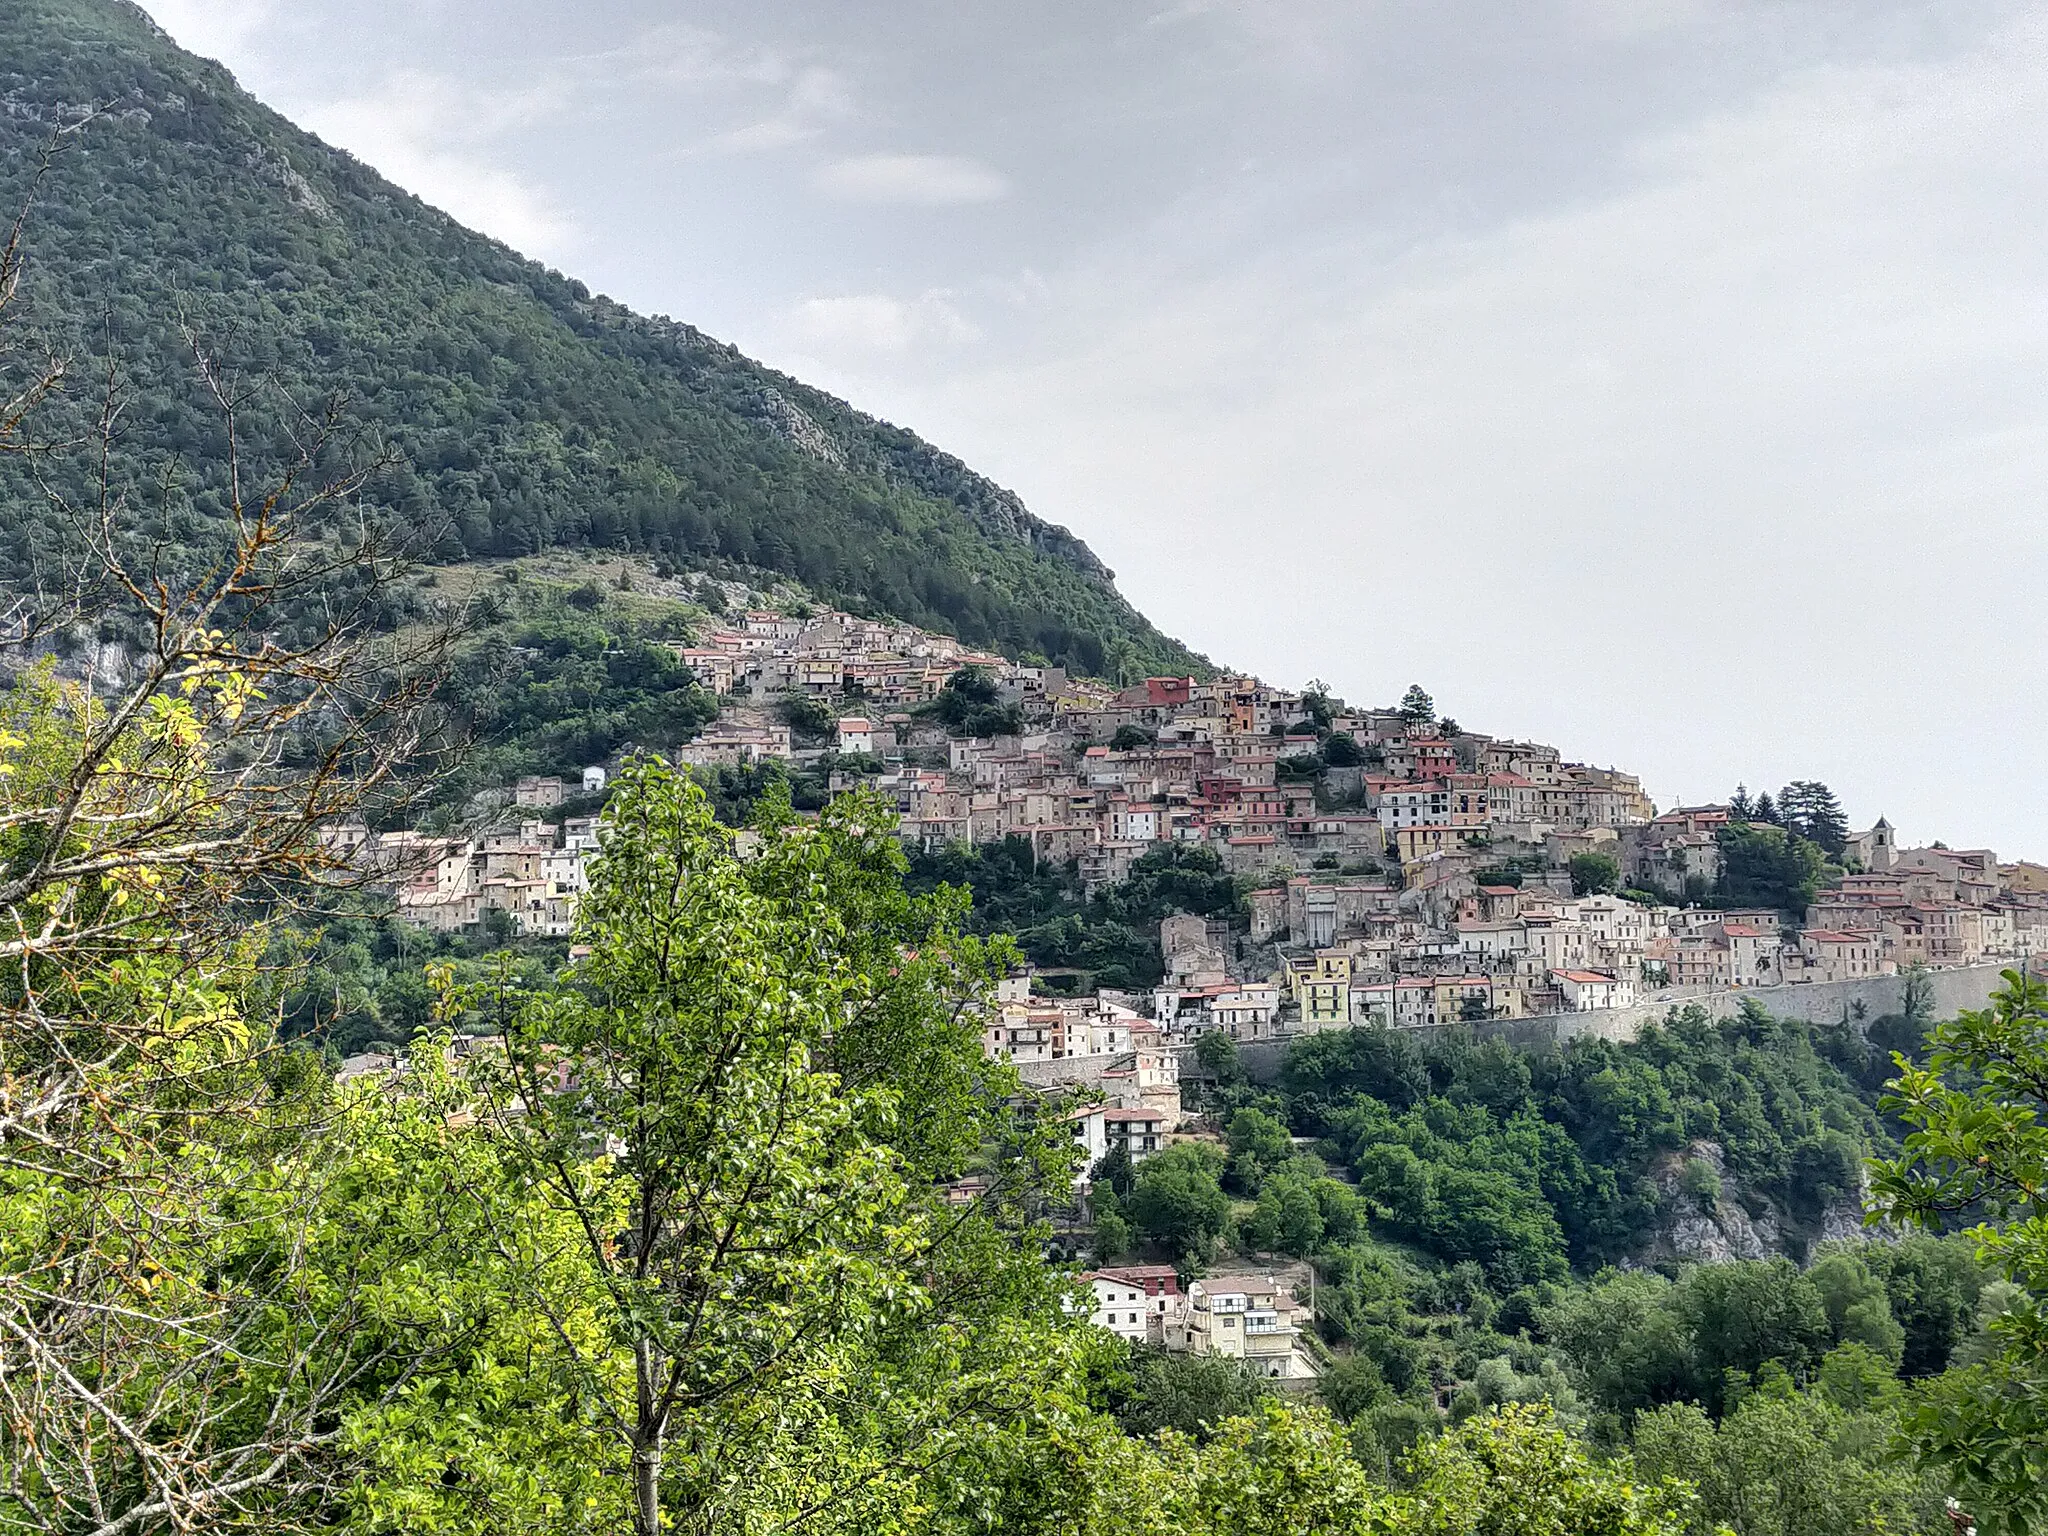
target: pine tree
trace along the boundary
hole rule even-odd
[[[1729,808],[1732,818],[1747,822],[1753,818],[1753,805],[1746,788],[1746,784],[1740,782],[1729,803]]]
[[[1400,703],[1398,712],[1403,720],[1410,725],[1430,724],[1436,717],[1433,699],[1419,684],[1411,684]]]
[[[1823,848],[1833,857],[1840,858],[1846,852],[1849,830],[1847,819],[1835,795],[1825,783],[1818,781],[1794,781],[1782,790],[1779,799],[1779,809],[1784,825]]]
[[[1768,792],[1761,792],[1757,797],[1752,807],[1750,818],[1751,822],[1778,824],[1780,820],[1780,815]]]

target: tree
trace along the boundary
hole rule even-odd
[[[1227,1033],[1221,1030],[1211,1030],[1198,1037],[1195,1047],[1196,1057],[1202,1068],[1214,1077],[1219,1087],[1231,1087],[1244,1082],[1244,1073],[1236,1041]]]
[[[901,862],[880,806],[858,800],[809,825],[770,804],[757,822],[760,851],[744,861],[697,786],[655,761],[637,760],[623,771],[600,828],[601,854],[578,918],[591,952],[558,981],[532,995],[480,988],[467,1005],[504,1023],[503,1075],[479,1069],[494,1108],[485,1123],[517,1184],[542,1189],[579,1235],[585,1281],[565,1298],[537,1286],[566,1376],[630,1493],[635,1532],[709,1528],[739,1491],[767,1506],[800,1443],[828,1443],[894,1461],[886,1446],[961,1431],[963,1404],[998,1401],[1007,1389],[987,1377],[956,1395],[935,1380],[919,1387],[931,1405],[904,1417],[822,1385],[883,1369],[882,1337],[895,1351],[948,1326],[961,1242],[985,1245],[994,1232],[940,1217],[930,1179],[959,1171],[962,1155],[1000,1130],[987,1116],[1014,1090],[1004,1072],[967,1059],[972,1009],[1000,962],[958,942],[946,920],[927,929],[914,956],[870,936],[896,937],[877,899]],[[998,1142],[997,1185],[1016,1167],[1065,1179],[1067,1168]],[[1050,1292],[1033,1264],[1003,1276],[1004,1259],[978,1282]],[[812,1459],[805,1497],[836,1502],[832,1465]],[[966,973],[954,1003],[925,1008],[942,974]],[[908,963],[916,980],[892,998],[889,979]],[[500,1250],[515,1253],[519,1234],[499,1231]],[[593,1333],[572,1326],[578,1314],[599,1320]]]
[[[1405,723],[1411,726],[1427,725],[1435,720],[1436,714],[1434,703],[1430,695],[1418,684],[1411,684],[1398,706],[1398,713]]]
[[[1772,1363],[1798,1375],[1817,1363],[1831,1342],[1827,1313],[1819,1290],[1786,1259],[1735,1264],[1701,1265],[1688,1272],[1674,1300],[1693,1337],[1703,1397],[1711,1407],[1723,1404],[1729,1373],[1746,1378]]]
[[[1301,698],[1301,703],[1306,719],[1320,736],[1330,732],[1335,709],[1342,703],[1333,696],[1328,684],[1312,678],[1305,686]]]
[[[1892,1315],[1886,1286],[1855,1253],[1839,1250],[1826,1254],[1810,1268],[1806,1277],[1820,1293],[1834,1338],[1839,1342],[1852,1342],[1885,1359],[1895,1370],[1904,1353],[1905,1332]]]
[[[1347,768],[1361,766],[1365,761],[1365,754],[1352,735],[1340,732],[1330,734],[1322,742],[1318,751],[1322,760],[1329,768]]]
[[[1771,907],[1802,915],[1818,891],[1826,866],[1821,848],[1782,827],[1767,825],[1760,811],[1751,823],[1728,823],[1717,836],[1723,862],[1719,893],[1722,904],[1733,907]]]
[[[1285,1124],[1256,1108],[1243,1108],[1236,1111],[1229,1123],[1227,1134],[1228,1161],[1226,1176],[1246,1195],[1257,1196],[1266,1174],[1292,1155],[1292,1144]]]
[[[1933,1531],[1943,1529],[1941,1490],[1933,1481],[1891,1461],[1885,1450],[1891,1415],[1847,1410],[1824,1392],[1795,1392],[1784,1385],[1747,1395],[1718,1425],[1694,1404],[1670,1404],[1639,1418],[1633,1436],[1636,1459],[1646,1475],[1690,1483],[1700,1494],[1688,1532],[1701,1536],[1732,1529],[1750,1536],[1859,1536],[1863,1532],[1896,1530]]]
[[[1203,1439],[1226,1420],[1246,1414],[1271,1395],[1271,1389],[1238,1360],[1219,1355],[1174,1354],[1154,1345],[1134,1345],[1131,1350],[1128,1382],[1112,1402],[1112,1411],[1127,1434],[1149,1437],[1164,1429]]]
[[[1678,1536],[1690,1511],[1692,1495],[1682,1484],[1638,1478],[1627,1454],[1601,1460],[1561,1428],[1549,1406],[1514,1404],[1472,1418],[1419,1447],[1412,1458],[1413,1500],[1407,1519],[1393,1522],[1395,1528],[1440,1536],[1458,1532],[1485,1532],[1497,1536],[1573,1536],[1596,1531],[1618,1536]]]
[[[1572,856],[1568,865],[1573,894],[1579,896],[1610,894],[1620,887],[1621,867],[1611,855],[1595,852],[1584,852]]]
[[[1137,750],[1156,744],[1157,732],[1150,728],[1132,724],[1126,724],[1119,727],[1112,737],[1110,744],[1111,749],[1117,751],[1128,751]]]
[[[814,742],[830,739],[835,733],[836,717],[823,701],[806,695],[793,695],[783,700],[780,706],[780,713],[794,735],[801,740]]]
[[[949,734],[960,737],[973,737],[1015,734],[1022,729],[1022,714],[1019,705],[1002,703],[1000,688],[994,676],[983,667],[967,666],[953,673],[932,703],[922,707],[946,726]]]
[[[1207,1143],[1187,1142],[1168,1146],[1138,1165],[1125,1211],[1139,1234],[1173,1256],[1205,1258],[1228,1225],[1231,1201],[1219,1183],[1225,1159],[1222,1151]]]
[[[2020,1532],[2048,1516],[2048,986],[2017,971],[2006,971],[1988,1009],[1965,1011],[1933,1030],[1924,1067],[1896,1054],[1898,1073],[1882,1106],[1912,1127],[1898,1156],[1872,1164],[1872,1210],[1898,1222],[1938,1229],[1962,1215],[1980,1218],[1969,1234],[1982,1258],[2018,1288],[2016,1299],[1989,1326],[1994,1353],[1985,1363],[1949,1373],[1907,1417],[1906,1428],[1922,1461],[1948,1472],[1981,1530]]]
[[[340,412],[279,401],[285,472],[274,484],[246,477],[240,449],[261,409],[203,350],[191,362],[221,450],[219,519],[199,550],[171,546],[165,535],[183,513],[178,465],[163,463],[154,504],[120,478],[123,383],[111,374],[92,421],[68,442],[33,443],[28,412],[53,396],[64,362],[33,371],[0,409],[0,462],[48,473],[51,569],[17,568],[0,641],[24,660],[49,637],[81,629],[106,641],[109,663],[86,684],[60,680],[47,661],[26,666],[0,698],[0,959],[0,1524],[43,1530],[235,1529],[287,1520],[348,1484],[339,1420],[366,1393],[402,1390],[427,1347],[403,1309],[373,1298],[382,1273],[414,1262],[404,1232],[384,1234],[333,1205],[359,1127],[333,1109],[313,1057],[281,1047],[263,1023],[273,981],[261,965],[288,917],[363,878],[322,828],[396,792],[399,765],[431,757],[419,710],[436,677],[445,633],[432,623],[401,644],[376,625],[400,552],[376,519],[353,511],[375,459],[362,453]],[[19,223],[0,256],[0,337],[13,338],[22,250]],[[67,498],[69,450],[87,464],[86,498]],[[356,536],[346,543],[322,535],[343,522]]]
[[[1850,831],[1847,819],[1836,797],[1826,784],[1818,781],[1795,781],[1781,790],[1778,802],[1779,817],[1786,827],[1819,846],[1832,858],[1839,859],[1845,855]]]

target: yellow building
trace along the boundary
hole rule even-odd
[[[1484,975],[1441,976],[1435,979],[1435,1017],[1442,1022],[1473,1021],[1524,1017],[1526,1008],[1521,988],[1509,980]]]
[[[2021,894],[2037,894],[2048,892],[2048,866],[2032,862],[2023,861],[2014,863],[1999,865],[1998,872],[2001,882],[2008,891]]]
[[[1291,957],[1288,963],[1287,981],[1304,1025],[1344,1024],[1350,1021],[1350,986],[1354,958],[1347,949],[1320,950],[1312,957]]]

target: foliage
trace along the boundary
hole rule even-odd
[[[967,921],[979,933],[1013,933],[1026,956],[1038,967],[1081,970],[1088,985],[1140,990],[1156,984],[1165,974],[1157,937],[1160,920],[1179,911],[1240,922],[1245,912],[1244,885],[1226,872],[1216,852],[1198,845],[1171,843],[1156,846],[1137,859],[1125,880],[1084,900],[1073,866],[1049,866],[1035,858],[1028,838],[1013,836],[1000,843],[975,846],[963,844],[911,855],[908,880],[913,890],[931,890],[942,882],[967,888],[974,896],[974,911]]]
[[[1250,1248],[1302,1258],[1321,1252],[1326,1246],[1346,1244],[1365,1231],[1367,1208],[1360,1196],[1340,1181],[1330,1177],[1320,1160],[1295,1156],[1281,1163],[1262,1181],[1254,1210],[1240,1223],[1243,1240]]]
[[[1828,866],[1823,849],[1795,833],[1776,826],[1730,821],[1717,835],[1722,864],[1718,894],[1721,905],[1739,908],[1777,908],[1802,917],[1821,885]]]
[[[1324,737],[1319,749],[1319,754],[1323,762],[1330,768],[1348,768],[1362,766],[1366,760],[1365,752],[1350,734],[1332,733]]]
[[[813,743],[830,739],[835,733],[836,717],[823,701],[806,695],[793,695],[781,701],[780,710],[782,718],[790,727],[794,738]]]
[[[1272,1394],[1272,1387],[1238,1361],[1221,1355],[1201,1356],[1173,1353],[1155,1345],[1133,1345],[1127,1381],[1118,1384],[1111,1396],[1111,1410],[1127,1434],[1150,1437],[1165,1429],[1202,1440],[1226,1420],[1251,1413]]]
[[[1884,1106],[1911,1127],[1898,1156],[1873,1165],[1873,1206],[1894,1220],[1938,1228],[1960,1215],[1980,1218],[1969,1234],[1981,1257],[2017,1288],[1990,1328],[1994,1359],[1948,1378],[1908,1417],[1908,1430],[1921,1457],[1954,1478],[1980,1528],[2020,1531],[2048,1515],[2048,986],[2017,971],[2007,971],[1988,1008],[1964,1012],[1933,1030],[1924,1067],[1898,1056],[1898,1075]]]
[[[1201,1035],[1196,1041],[1195,1054],[1202,1068],[1214,1077],[1220,1088],[1230,1088],[1241,1084],[1245,1078],[1236,1041],[1227,1033],[1220,1030],[1212,1030]]]
[[[1610,894],[1620,887],[1621,867],[1611,855],[1593,852],[1572,855],[1568,867],[1574,897]]]
[[[984,668],[969,666],[953,672],[930,705],[922,706],[955,737],[983,737],[1017,734],[1022,728],[1021,707],[1002,703],[996,679]]]
[[[1292,1155],[1292,1144],[1285,1124],[1259,1109],[1247,1107],[1236,1111],[1229,1121],[1226,1138],[1228,1157],[1226,1177],[1235,1191],[1256,1197],[1267,1174]]]
[[[447,788],[450,797],[481,788],[497,788],[528,774],[577,774],[586,766],[610,760],[626,749],[669,750],[693,738],[718,714],[717,700],[700,688],[679,658],[652,633],[653,627],[604,612],[577,612],[558,593],[527,585],[499,621],[478,624],[460,645],[445,694],[452,723],[471,744]]]
[[[1829,858],[1838,861],[1845,856],[1850,829],[1845,815],[1836,797],[1826,784],[1818,781],[1793,781],[1782,789],[1777,802],[1778,819],[1787,830],[1820,847]]]
[[[1435,705],[1430,695],[1418,684],[1410,684],[1398,707],[1398,712],[1403,720],[1411,726],[1428,725],[1436,719]]]
[[[1715,1141],[1741,1186],[1768,1194],[1796,1219],[1809,1220],[1858,1191],[1857,1156],[1888,1144],[1888,1134],[1868,1101],[1822,1052],[1823,1032],[1749,1008],[1732,1020],[1711,1021],[1698,1009],[1677,1009],[1628,1045],[1581,1040],[1560,1051],[1527,1055],[1499,1043],[1448,1037],[1424,1048],[1405,1032],[1368,1028],[1320,1033],[1291,1045],[1280,1075],[1290,1121],[1301,1134],[1332,1134],[1382,1212],[1380,1222],[1449,1263],[1468,1258],[1532,1279],[1552,1274],[1561,1255],[1584,1269],[1627,1256],[1659,1221],[1663,1203],[1651,1176],[1661,1162],[1696,1138]]]
[[[586,1410],[566,1457],[621,1484],[614,1498],[639,1531],[715,1528],[734,1500],[858,1501],[880,1470],[920,1456],[915,1447],[995,1430],[987,1414],[1022,1412],[1034,1389],[1000,1362],[1032,1328],[1047,1334],[1030,1352],[1048,1370],[1065,1369],[1050,1277],[1015,1241],[1049,1188],[1064,1186],[1072,1155],[1057,1123],[1020,1142],[1005,1107],[1016,1086],[1005,1068],[983,1061],[970,1011],[1009,964],[1011,952],[959,933],[956,898],[906,896],[886,814],[854,797],[808,826],[770,800],[755,821],[761,852],[743,861],[699,788],[657,763],[629,764],[600,826],[602,851],[581,915],[591,954],[538,992],[477,986],[457,1005],[505,1025],[503,1070],[476,1069],[493,1107],[482,1123],[504,1165],[498,1183],[471,1192],[501,1254],[515,1253],[520,1231],[499,1207],[499,1187],[534,1191],[574,1237],[575,1263],[561,1279],[533,1276],[524,1289],[558,1347],[540,1363]],[[974,1166],[993,1174],[987,1196],[963,1213],[945,1212],[934,1189]]]
[[[1134,1228],[1140,1235],[1177,1259],[1205,1260],[1225,1231],[1230,1217],[1230,1200],[1219,1184],[1225,1160],[1222,1152],[1210,1144],[1189,1142],[1170,1145],[1139,1164],[1125,1209]]]
[[[1797,1393],[1782,1376],[1768,1389],[1751,1393],[1718,1424],[1693,1403],[1673,1403],[1646,1414],[1635,1425],[1633,1441],[1637,1461],[1646,1474],[1686,1482],[1699,1491],[1699,1502],[1687,1529],[1691,1536],[1708,1536],[1725,1527],[1749,1536],[1859,1536],[1873,1531],[1944,1531],[1940,1485],[1892,1461],[1887,1451],[1895,1414],[1882,1406],[1839,1402],[1826,1387]]]
[[[1602,1463],[1562,1431],[1547,1408],[1517,1405],[1466,1422],[1416,1451],[1411,1469],[1414,1485],[1410,1530],[1445,1533],[1486,1532],[1506,1536],[1574,1536],[1595,1531],[1635,1536],[1676,1536],[1690,1501],[1689,1489],[1668,1483],[1640,1484],[1626,1455]]]

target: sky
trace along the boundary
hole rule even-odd
[[[455,216],[639,309],[683,319],[952,451],[1088,541],[1149,618],[1220,663],[1377,705],[1419,680],[1467,728],[1555,742],[1568,757],[1630,768],[1663,807],[1815,778],[1832,784],[1858,827],[1886,814],[1904,838],[2048,859],[2048,628],[2037,617],[2048,554],[2048,6],[1973,0],[1471,0],[1009,0],[789,0],[144,0],[162,26],[290,116]]]

